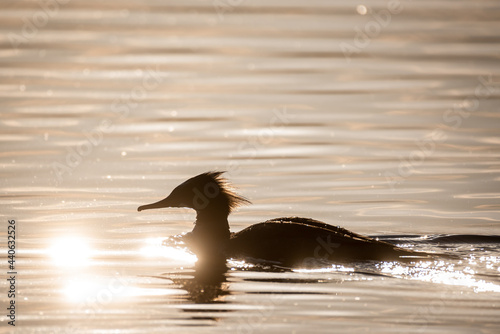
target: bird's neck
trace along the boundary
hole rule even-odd
[[[195,226],[192,232],[197,239],[206,243],[215,245],[219,243],[223,244],[230,239],[230,233],[228,221],[227,216],[224,212],[220,213],[212,211],[198,211],[196,219]]]

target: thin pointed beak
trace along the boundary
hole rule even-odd
[[[171,197],[168,197],[164,199],[157,202],[145,205],[139,206],[137,210],[139,211],[139,212],[144,210],[161,208],[170,207],[176,207],[178,206],[174,204],[170,198]]]

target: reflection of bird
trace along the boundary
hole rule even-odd
[[[186,181],[174,189],[168,197],[157,202],[139,207],[138,211],[155,208],[174,207],[185,207],[195,209],[197,214],[195,225],[192,232],[170,238],[185,243],[197,256],[199,260],[216,263],[225,258],[251,259],[268,262],[274,262],[290,266],[309,266],[314,263],[376,260],[380,261],[429,258],[431,255],[400,248],[388,243],[357,234],[342,228],[333,226],[313,219],[296,217],[278,218],[253,225],[236,233],[231,233],[227,218],[231,210],[242,204],[249,203],[247,199],[239,196],[230,189],[226,180],[221,177],[222,172],[206,172]]]
[[[182,296],[195,303],[199,303],[203,304],[215,302],[221,302],[221,297],[223,297],[230,294],[226,280],[227,267],[225,265],[221,266],[213,266],[211,262],[209,265],[197,263],[195,264],[194,271],[184,270],[182,272],[170,274],[166,277],[158,277],[161,278],[167,278],[173,281],[177,285],[187,292],[187,296]],[[217,320],[215,317],[213,320]]]

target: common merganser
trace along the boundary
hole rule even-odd
[[[299,217],[282,217],[255,224],[235,233],[229,232],[228,215],[239,205],[251,203],[247,199],[236,194],[225,179],[221,176],[224,172],[210,171],[189,179],[175,188],[168,197],[157,202],[138,207],[138,211],[150,209],[172,207],[182,207],[194,209],[197,215],[195,225],[191,232],[172,237],[168,241],[184,243],[202,262],[211,262],[228,258],[268,262],[295,267],[308,266],[315,261],[327,261],[331,263],[359,261],[403,261],[432,258],[431,254],[404,249],[389,243],[381,241],[312,219]]]

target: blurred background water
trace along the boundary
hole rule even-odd
[[[245,0],[186,1],[159,0],[106,2],[89,0],[6,1],[0,3],[0,130],[2,274],[7,276],[7,220],[16,220],[17,319],[15,333],[207,333],[349,333],[497,333],[499,328],[500,253],[497,245],[460,244],[444,247],[440,250],[461,255],[461,259],[404,266],[396,263],[356,264],[310,271],[266,270],[235,262],[220,285],[198,285],[191,256],[160,247],[162,238],[191,230],[195,214],[184,209],[137,213],[136,207],[162,198],[188,177],[210,170],[227,170],[226,175],[253,204],[239,209],[229,218],[233,232],[269,218],[289,215],[310,217],[366,234],[422,236],[444,234],[500,234],[500,112],[500,4],[496,1],[267,1]],[[2,279],[2,308],[9,302],[7,281]],[[15,331],[4,315],[0,320],[2,332]],[[435,247],[422,244],[415,248]]]

